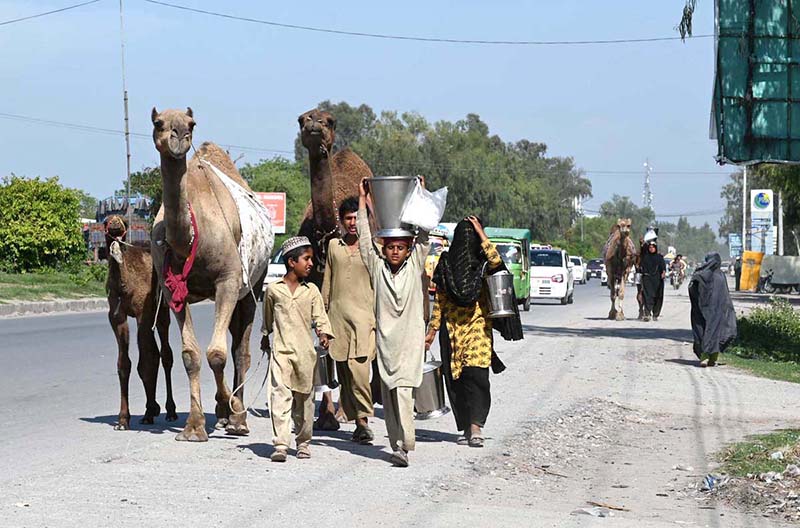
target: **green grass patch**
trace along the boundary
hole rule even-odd
[[[18,301],[41,301],[65,299],[76,299],[90,297],[105,297],[105,266],[96,265],[83,267],[73,272],[48,271],[44,272],[18,273],[0,273],[0,303],[8,303]]]
[[[787,464],[792,463],[797,455],[800,439],[800,430],[791,429],[789,430],[781,430],[768,434],[752,436],[741,442],[736,443],[726,448],[718,454],[718,460],[721,464],[720,470],[728,475],[743,477],[749,474],[754,474],[772,471],[780,472],[784,470]],[[770,455],[777,451],[783,452],[785,458],[778,460],[773,460]]]
[[[781,361],[773,359],[768,356],[763,356],[759,355],[752,350],[739,345],[735,345],[730,348],[721,356],[720,361],[726,364],[746,371],[754,375],[765,378],[776,380],[800,383],[800,364],[792,361]]]

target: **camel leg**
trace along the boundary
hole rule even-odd
[[[173,396],[173,391],[171,373],[174,361],[173,352],[169,343],[169,330],[170,318],[168,305],[163,304],[158,312],[158,319],[156,327],[159,336],[160,346],[160,356],[162,367],[164,371],[166,390],[166,422],[172,422],[178,419],[175,402]]]
[[[208,440],[208,434],[205,428],[205,417],[202,407],[200,389],[200,348],[194,332],[189,306],[185,306],[181,312],[175,314],[181,332],[182,346],[182,359],[189,379],[190,393],[190,411],[184,429],[175,438],[179,441],[195,441],[200,442]]]
[[[207,360],[214,374],[217,389],[216,394],[216,413],[217,421],[216,428],[222,428],[228,425],[231,412],[229,401],[231,397],[231,392],[224,379],[224,371],[227,360],[227,332],[230,325],[233,313],[236,307],[239,288],[238,280],[217,283],[215,299],[215,318],[213,334],[207,352]],[[240,434],[246,434],[246,417],[243,413],[237,421]],[[243,410],[242,401],[233,396],[231,403],[235,412]]]
[[[119,314],[119,300],[110,300],[108,318],[118,344],[118,353],[117,370],[119,379],[121,399],[118,420],[115,430],[128,430],[130,426],[129,393],[129,382],[131,367],[131,363],[129,355],[129,329],[126,314]]]
[[[608,315],[608,319],[615,320],[617,315],[616,308],[616,285],[614,280],[609,276],[608,283],[610,293],[611,307],[610,311]]]
[[[154,424],[154,418],[160,414],[160,407],[156,400],[156,392],[159,361],[157,345],[152,327],[152,315],[137,318],[137,341],[139,352],[139,359],[137,369],[144,386],[146,398],[146,413],[140,420],[139,424]]]
[[[617,285],[618,290],[616,298],[616,309],[617,313],[616,316],[616,320],[620,321],[625,319],[623,305],[625,289],[625,279],[623,275],[623,279],[619,281]]]
[[[232,354],[234,362],[234,382],[235,396],[243,404],[245,400],[243,383],[250,367],[251,359],[249,347],[250,337],[257,306],[252,296],[248,295],[238,302],[233,314],[230,326],[232,338]],[[246,421],[246,411],[243,406],[239,412],[230,414],[226,430],[229,434],[239,435],[249,433]],[[227,399],[224,405],[228,406]]]

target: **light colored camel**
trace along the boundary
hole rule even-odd
[[[635,261],[636,251],[633,242],[630,237],[631,229],[631,220],[627,218],[620,218],[612,228],[606,245],[604,255],[610,293],[611,307],[608,318],[612,320],[625,320],[623,305],[625,291],[625,282],[629,272]]]
[[[128,397],[131,362],[129,355],[129,334],[128,317],[135,318],[137,325],[137,342],[139,353],[137,370],[145,388],[146,400],[146,411],[139,424],[152,424],[161,411],[156,399],[159,354],[164,371],[166,383],[166,421],[171,422],[177,420],[176,407],[173,398],[171,371],[173,363],[173,354],[169,344],[169,313],[165,303],[157,310],[159,288],[149,248],[131,245],[126,242],[127,227],[122,217],[113,214],[105,220],[105,239],[108,252],[108,272],[106,288],[109,307],[108,318],[118,345],[117,369],[119,378],[121,399],[117,430],[127,430],[130,426],[130,414]],[[153,330],[156,313],[158,320],[156,325],[161,345],[159,350]]]
[[[242,293],[243,273],[238,248],[242,233],[237,205],[225,185],[201,159],[207,160],[237,183],[249,190],[249,186],[240,176],[229,156],[219,147],[211,143],[204,143],[192,159],[187,162],[187,154],[192,144],[192,133],[195,123],[192,110],[167,110],[160,113],[154,107],[151,116],[155,146],[160,154],[163,191],[163,204],[156,217],[151,236],[151,243],[154,262],[165,296],[172,303],[175,299],[164,285],[164,264],[166,252],[170,249],[172,272],[180,274],[197,236],[196,257],[187,282],[187,304],[182,310],[174,311],[181,333],[183,362],[189,378],[191,402],[189,416],[182,432],[175,439],[185,441],[207,441],[208,437],[200,394],[200,348],[195,335],[189,304],[206,299],[213,299],[215,303],[214,329],[205,357],[214,373],[216,385],[216,428],[225,428],[229,434],[243,435],[249,432],[243,406],[243,381],[250,364],[249,341],[256,309],[256,301],[250,293]],[[224,377],[227,354],[226,333],[229,329],[232,336],[232,355],[234,362],[234,385],[238,389],[233,397]],[[259,292],[263,277],[250,283]],[[190,206],[196,221],[197,231],[193,230]]]

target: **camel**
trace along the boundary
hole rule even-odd
[[[328,241],[339,236],[338,204],[350,196],[358,196],[358,187],[362,178],[369,178],[373,176],[371,169],[355,152],[348,148],[332,153],[335,138],[336,120],[334,116],[325,111],[314,109],[301,114],[298,118],[302,143],[309,153],[309,161],[312,199],[308,205],[299,231],[300,235],[307,236],[314,246],[315,264],[310,280],[321,289]]]
[[[158,373],[159,351],[153,330],[155,319],[161,345],[160,356],[166,380],[166,421],[171,422],[177,420],[176,407],[173,398],[171,371],[173,363],[173,354],[169,344],[169,314],[165,303],[158,307],[158,286],[149,247],[134,246],[126,242],[127,227],[122,217],[113,214],[105,220],[105,240],[109,254],[106,287],[109,306],[108,317],[118,345],[117,369],[120,383],[121,403],[116,430],[128,430],[130,426],[130,415],[128,395],[131,361],[129,355],[129,334],[128,317],[135,318],[137,326],[137,341],[139,356],[137,370],[145,388],[146,400],[146,411],[139,424],[153,424],[161,409],[156,400],[156,386]]]
[[[604,249],[604,256],[612,306],[608,316],[609,319],[619,321],[625,319],[623,305],[625,290],[625,280],[634,262],[636,255],[634,244],[630,237],[631,229],[631,220],[627,218],[620,218],[612,228]]]
[[[195,122],[191,108],[158,112],[154,107],[151,116],[155,146],[160,155],[163,191],[163,202],[155,220],[151,236],[152,254],[159,281],[180,328],[183,362],[189,379],[191,404],[185,427],[175,438],[180,441],[208,441],[200,392],[200,348],[196,338],[189,304],[213,298],[215,307],[213,335],[205,355],[216,381],[216,429],[224,428],[229,434],[244,435],[249,433],[243,405],[244,392],[242,384],[250,364],[249,341],[256,309],[256,301],[251,289],[260,291],[273,241],[270,224],[263,255],[257,254],[258,265],[250,269],[249,277],[245,277],[238,246],[243,233],[236,201],[222,180],[225,175],[249,192],[249,187],[241,177],[227,153],[213,143],[204,143],[189,162],[186,154],[192,146],[192,135]],[[226,330],[231,332],[235,395],[228,386],[223,374],[227,359]],[[216,174],[211,165],[222,172],[222,176]]]

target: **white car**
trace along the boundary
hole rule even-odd
[[[607,286],[608,284],[608,277],[605,266],[604,264],[601,270],[601,274],[600,278],[601,286]]]
[[[267,273],[264,282],[264,291],[266,291],[266,286],[271,283],[280,280],[286,273],[286,268],[282,258],[282,251],[279,249],[273,256],[268,265]]]
[[[565,251],[557,249],[536,249],[530,250],[531,274],[531,299],[558,299],[562,305],[573,303],[574,287],[573,273],[574,265]]]
[[[588,280],[588,273],[582,257],[570,256],[570,260],[573,265],[573,276],[575,281],[579,284],[586,284]]]

